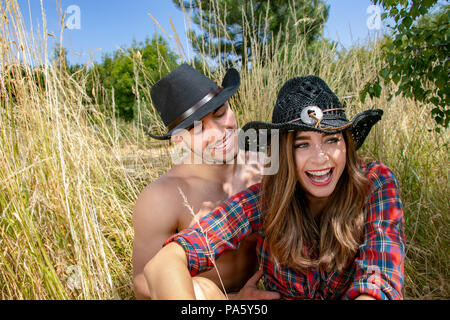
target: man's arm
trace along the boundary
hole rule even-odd
[[[175,194],[167,184],[159,182],[155,182],[142,191],[136,202],[133,215],[134,237],[132,258],[134,291],[137,299],[150,299],[149,290],[144,275],[144,267],[155,254],[159,251],[166,240],[176,231],[178,220],[178,205],[180,202],[179,195]]]

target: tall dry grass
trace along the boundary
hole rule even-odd
[[[136,77],[136,87],[144,88],[144,96],[137,97],[138,119],[131,124],[123,123],[111,113],[101,112],[104,108],[88,97],[85,91],[88,73],[84,70],[73,76],[56,63],[51,63],[47,53],[45,23],[38,39],[24,29],[21,11],[15,0],[2,1],[0,24],[0,131],[0,248],[0,299],[133,299],[131,253],[133,234],[131,222],[132,208],[140,190],[170,167],[169,147],[165,144],[156,144],[145,136],[143,128],[150,120],[156,132],[163,132],[164,128],[155,116],[148,93],[153,80]],[[345,103],[350,117],[370,107],[378,107],[385,111],[383,119],[372,131],[361,151],[361,157],[381,160],[393,169],[399,179],[405,211],[407,244],[405,296],[409,298],[449,298],[449,187],[448,130],[439,135],[433,131],[434,123],[430,116],[430,107],[397,96],[388,102],[388,94],[395,92],[395,86],[384,87],[382,96],[363,105],[359,102],[358,93],[380,68],[382,62],[378,43],[367,43],[365,47],[342,53],[338,60],[336,49],[326,44],[318,44],[312,54],[307,48],[303,35],[299,34],[290,39],[294,46],[282,43],[276,37],[263,46],[255,42],[248,44],[254,54],[250,71],[241,69],[242,85],[231,101],[240,125],[250,120],[269,120],[278,90],[287,79],[299,75],[315,74],[323,78]],[[207,58],[203,56],[203,70],[219,83],[226,67],[218,63],[213,70],[208,67]],[[142,71],[139,53],[131,56],[137,70]],[[101,83],[97,83],[96,94],[102,94]],[[191,59],[180,50],[180,59]],[[115,103],[111,97],[109,105],[113,110]]]
[[[0,133],[0,207],[1,211],[0,230],[0,299],[107,299],[132,297],[131,264],[131,248],[133,236],[131,221],[132,206],[143,185],[159,176],[165,165],[163,161],[143,162],[143,170],[139,173],[131,169],[140,163],[137,157],[124,157],[124,146],[148,146],[144,133],[135,126],[126,126],[114,118],[114,111],[109,118],[85,93],[87,72],[70,76],[66,70],[51,62],[46,49],[32,44],[48,42],[44,15],[44,31],[39,39],[35,39],[23,29],[23,18],[15,0],[2,3],[0,29],[1,82]]]

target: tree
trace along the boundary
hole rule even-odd
[[[125,50],[118,50],[109,55],[104,55],[102,63],[96,65],[92,71],[92,74],[98,75],[98,79],[103,87],[111,94],[112,89],[114,89],[114,99],[118,116],[128,121],[133,119],[135,115],[136,96],[137,94],[135,87],[136,81],[136,76],[141,79],[145,78],[150,80],[153,84],[176,66],[176,56],[169,48],[167,42],[160,38],[147,39],[143,42],[139,42],[134,41],[131,47]],[[91,94],[92,88],[88,88],[88,94]],[[140,66],[136,67],[136,63],[140,63]],[[144,96],[141,91],[141,96]],[[161,67],[162,64],[166,66]]]
[[[236,62],[240,62],[244,67],[252,58],[251,44],[254,40],[261,44],[278,37],[282,44],[296,38],[292,35],[298,32],[303,33],[309,43],[320,36],[323,24],[327,21],[329,9],[324,0],[214,0],[173,0],[174,4],[180,7],[184,7],[193,11],[193,22],[202,29],[200,34],[191,31],[187,34],[194,49],[226,64]]]
[[[368,94],[372,97],[379,97],[382,89],[380,85],[381,80],[386,84],[392,82],[398,85],[398,90],[394,95],[402,95],[421,102],[434,104],[432,115],[439,126],[448,127],[450,117],[449,100],[449,88],[448,84],[450,65],[449,57],[450,13],[450,5],[439,5],[437,0],[410,1],[404,0],[373,0],[373,3],[381,5],[385,11],[382,16],[383,20],[392,19],[394,24],[389,26],[393,34],[387,38],[382,48],[386,63],[374,81],[368,82],[360,94],[362,102]]]

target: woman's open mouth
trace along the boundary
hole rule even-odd
[[[317,186],[324,186],[328,185],[331,181],[333,176],[334,168],[326,168],[328,169],[317,170],[305,171],[305,172],[311,183]]]

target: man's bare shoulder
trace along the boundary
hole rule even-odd
[[[145,220],[156,214],[159,219],[167,219],[176,222],[180,213],[184,211],[183,200],[179,190],[185,188],[186,182],[182,179],[174,175],[169,174],[165,174],[144,188],[138,197],[134,209],[133,220]]]
[[[169,197],[170,199],[175,194],[180,195],[178,188],[182,188],[186,186],[186,182],[181,178],[174,175],[169,175],[167,174],[162,176],[145,187],[142,191],[139,197],[147,198],[151,195],[155,196],[157,194],[158,199]]]

